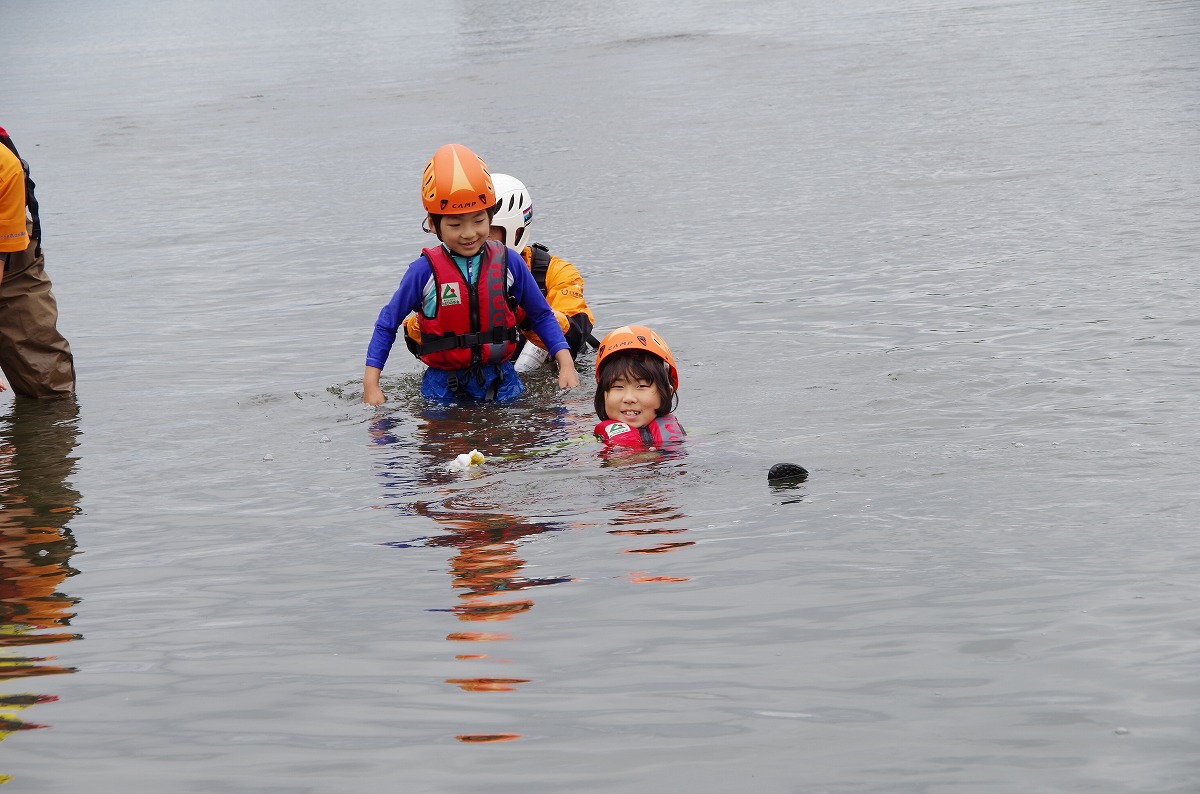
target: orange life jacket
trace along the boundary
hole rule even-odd
[[[521,251],[522,256],[554,313],[565,336],[572,358],[576,358],[586,344],[590,343],[594,349],[599,347],[599,342],[592,333],[595,319],[583,296],[583,278],[572,264],[550,254],[546,246],[535,241]],[[540,347],[546,347],[525,321],[523,315],[518,311],[518,324],[527,338]]]
[[[36,241],[35,256],[41,252],[41,228],[38,203],[34,193],[35,184],[30,176],[29,164],[20,155],[7,131],[0,126],[0,144],[7,148],[20,160],[24,173],[26,204],[32,220],[32,238]]]

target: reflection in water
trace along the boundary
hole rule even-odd
[[[630,573],[627,578],[630,582],[637,583],[660,583],[681,582],[688,581],[690,577],[675,577],[659,575],[650,575],[643,571],[636,571]]]
[[[519,455],[528,447],[562,440],[561,408],[545,408],[533,424],[544,434],[530,443],[529,421],[485,409],[455,407],[425,410],[414,432],[406,433],[403,426],[408,419],[394,415],[381,418],[369,430],[374,444],[388,448],[388,457],[379,463],[388,507],[429,518],[448,531],[442,535],[389,544],[395,547],[449,547],[456,551],[447,563],[452,587],[457,593],[457,603],[444,610],[460,621],[473,624],[510,622],[533,609],[536,602],[528,595],[532,588],[574,581],[568,576],[530,578],[522,574],[527,562],[519,553],[522,541],[570,527],[560,522],[535,520],[515,513],[513,504],[492,504],[481,487],[471,487],[470,476],[448,471],[447,464],[459,454],[477,448],[492,456]],[[531,680],[508,676],[486,675],[448,678],[445,682],[468,692],[511,692]],[[514,640],[506,631],[452,631],[445,638],[452,643],[481,643]],[[521,738],[517,733],[480,733],[457,735],[459,741],[470,743],[504,742]],[[460,662],[497,664],[505,662],[482,652],[459,652],[453,657]]]
[[[535,601],[523,594],[531,588],[568,582],[573,578],[564,576],[531,578],[521,575],[526,562],[518,552],[520,539],[566,528],[553,522],[533,523],[512,515],[493,513],[468,513],[442,503],[417,503],[413,509],[450,530],[450,534],[424,539],[424,546],[453,546],[457,551],[450,561],[448,568],[460,602],[449,609],[462,622],[492,622],[509,621],[532,609]],[[510,677],[483,676],[468,678],[451,678],[446,681],[466,691],[479,692],[511,691],[530,680]],[[495,632],[450,632],[446,639],[453,642],[484,642],[511,639],[509,635]],[[461,653],[454,658],[462,660],[482,660],[491,658],[486,653]]]
[[[470,735],[460,735],[456,737],[459,741],[467,743],[489,743],[511,741],[520,738],[520,734],[472,734]]]
[[[693,545],[695,542],[681,542],[677,543],[665,543],[646,548],[627,549],[625,553],[650,554],[655,554],[673,551]]]
[[[71,454],[77,443],[78,406],[74,400],[39,401],[16,398],[10,417],[0,420],[0,678],[15,686],[18,681],[44,675],[74,672],[74,668],[52,664],[54,657],[23,650],[76,639],[81,635],[64,630],[69,626],[77,600],[60,592],[65,579],[77,572],[68,565],[76,545],[67,525],[77,510],[79,495],[68,483],[76,461]],[[28,707],[56,699],[50,695],[12,692],[0,695],[0,740],[15,731],[46,727],[26,721],[19,714]]]
[[[565,525],[552,522],[534,523],[509,514],[486,513],[469,514],[446,508],[444,504],[417,503],[414,507],[418,513],[434,520],[450,530],[450,534],[423,539],[423,545],[432,547],[449,546],[458,550],[448,563],[453,587],[461,591],[458,596],[461,602],[449,609],[460,621],[477,622],[508,621],[533,608],[533,599],[520,595],[531,588],[568,582],[573,578],[565,576],[531,578],[521,575],[526,562],[518,553],[519,541],[523,538],[566,529]],[[446,638],[451,641],[492,641],[511,638],[506,634],[491,632],[452,632]],[[487,658],[479,654],[460,654],[457,658]]]
[[[648,451],[630,451],[614,447],[603,450],[602,457],[604,467],[620,467],[626,472],[621,481],[622,487],[633,490],[636,495],[632,498],[622,500],[611,506],[621,513],[611,524],[620,528],[607,531],[612,535],[650,538],[654,536],[677,535],[687,532],[686,528],[677,525],[688,518],[670,499],[675,479],[686,476],[684,444],[670,450]],[[624,549],[626,554],[653,555],[673,552],[696,544],[692,541],[667,541],[647,546]],[[644,571],[632,571],[626,578],[634,584],[688,582],[689,577],[654,575]]]
[[[382,416],[369,429],[371,441],[381,454],[375,466],[383,482],[385,507],[429,519],[445,530],[444,534],[385,544],[397,548],[452,548],[447,567],[455,597],[453,605],[431,609],[453,615],[461,625],[445,637],[460,646],[454,654],[455,664],[474,666],[479,674],[448,677],[445,682],[469,693],[510,693],[533,683],[496,668],[510,660],[493,657],[484,643],[515,641],[510,628],[535,608],[534,588],[574,581],[570,576],[527,577],[522,545],[548,533],[594,525],[592,514],[603,515],[609,534],[642,542],[622,551],[645,561],[695,545],[682,537],[688,518],[677,505],[676,493],[686,472],[684,450],[658,451],[596,449],[583,464],[594,472],[597,460],[610,476],[579,481],[588,492],[573,495],[572,521],[533,518],[537,515],[561,515],[563,497],[556,492],[521,491],[520,478],[502,477],[501,473],[553,465],[553,459],[538,452],[570,444],[570,427],[561,407],[507,408],[467,408],[458,406]],[[456,456],[476,448],[492,461],[477,472],[452,472],[447,466]],[[687,582],[689,578],[639,570],[628,572],[626,580],[637,585]],[[507,742],[520,738],[519,733],[482,732],[457,735],[465,743]]]
[[[560,406],[545,406],[534,410],[495,406],[466,407],[462,406],[423,407],[419,400],[406,402],[412,413],[393,413],[378,417],[369,427],[370,442],[385,454],[374,463],[383,484],[384,499],[389,508],[410,513],[414,502],[426,497],[431,489],[441,498],[445,488],[461,484],[463,474],[448,470],[448,465],[457,455],[479,448],[490,460],[528,458],[531,450],[542,449],[568,441],[570,434],[566,411]]]

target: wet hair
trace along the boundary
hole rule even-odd
[[[443,218],[448,216],[446,214],[432,213],[427,213],[433,229],[426,231],[431,231],[441,240],[441,235],[440,227]],[[499,208],[499,203],[496,203],[485,209],[488,215],[489,222],[493,219]],[[422,226],[426,224],[423,221]]]
[[[669,367],[664,360],[643,350],[633,349],[608,356],[603,362],[600,367],[594,405],[598,417],[603,420],[609,419],[605,410],[605,395],[619,377],[635,381],[649,381],[658,391],[660,403],[655,415],[661,417],[674,411],[678,403],[678,393],[672,390],[669,377]]]

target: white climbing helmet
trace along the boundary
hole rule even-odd
[[[492,174],[492,179],[497,199],[497,209],[491,221],[491,225],[501,227],[504,231],[503,243],[508,247],[519,251],[528,244],[524,237],[533,216],[532,201],[527,188],[521,181],[509,174]]]

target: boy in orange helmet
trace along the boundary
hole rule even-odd
[[[545,343],[559,365],[559,387],[578,387],[579,379],[564,335],[530,271],[517,253],[488,238],[496,205],[495,188],[485,162],[465,146],[450,143],[438,149],[425,168],[422,183],[422,200],[427,213],[427,230],[437,235],[442,245],[426,249],[409,266],[393,297],[379,314],[366,357],[363,402],[380,406],[386,399],[379,385],[380,375],[404,318],[415,311],[420,332],[417,354],[428,365],[422,380],[422,395],[441,401],[506,401],[518,397],[525,389],[511,362],[518,342],[518,308]]]
[[[573,359],[577,357],[587,343],[597,348],[599,344],[592,332],[596,319],[584,296],[584,281],[574,264],[549,253],[547,246],[529,240],[529,229],[533,216],[533,204],[529,190],[519,179],[506,174],[494,173],[492,177],[497,199],[496,208],[492,218],[490,237],[519,252],[553,311],[566,340]],[[515,358],[515,368],[518,373],[532,371],[542,365],[550,356],[542,342],[526,321],[518,323],[522,334]],[[410,315],[404,322],[405,341],[415,356],[420,338],[417,315]]]

